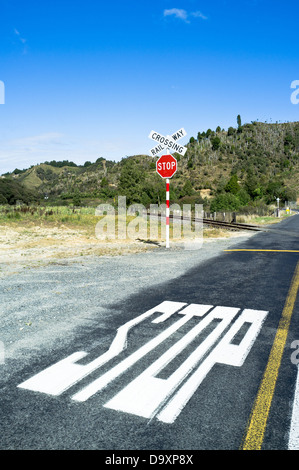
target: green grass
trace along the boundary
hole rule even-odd
[[[88,237],[94,238],[97,224],[104,216],[99,216],[95,215],[95,208],[89,207],[53,206],[18,206],[0,205],[0,225],[5,226],[24,231],[29,230],[34,227],[65,229],[73,229]],[[237,222],[259,225],[277,223],[289,215],[282,211],[280,218],[268,216],[259,216],[255,215],[245,216],[241,215],[237,217]],[[212,230],[205,227],[203,233],[204,238],[227,236],[227,232],[221,231],[219,228]],[[157,240],[165,240],[165,225],[159,221],[158,228]],[[150,227],[148,219],[147,233],[136,233],[136,236],[142,239],[150,239]],[[170,238],[180,238],[176,228],[175,233],[172,223],[170,223]],[[116,213],[115,226],[115,237],[117,238],[119,223],[118,217]],[[133,216],[126,216],[126,227],[135,217]],[[182,237],[184,232],[181,232]]]
[[[273,224],[278,223],[282,220],[288,217],[292,216],[292,214],[288,214],[284,211],[280,211],[280,217],[268,216],[248,215],[250,216],[243,215],[237,216],[237,222],[242,223],[261,225]]]
[[[59,228],[74,229],[89,236],[94,237],[97,223],[105,216],[101,216],[95,215],[95,208],[87,207],[74,208],[67,206],[48,206],[44,207],[38,206],[21,206],[17,207],[5,205],[0,205],[0,225],[22,230],[22,233],[30,228],[40,226],[44,228]],[[143,233],[137,226],[136,238],[148,239],[150,235],[150,222],[148,218],[147,231]],[[158,229],[157,236],[157,240],[165,239],[165,223],[157,221]],[[115,220],[115,236],[117,237],[119,224],[120,222],[116,213]],[[126,226],[135,219],[134,215],[127,215],[125,220]],[[170,222],[170,236],[172,239],[174,226]],[[175,234],[175,238],[179,235],[176,228]],[[108,221],[110,216],[104,220]]]
[[[8,223],[17,219],[23,222],[27,222],[38,223],[42,222],[49,223],[62,223],[66,222],[81,225],[79,224],[93,223],[98,219],[93,208],[75,208],[64,206],[49,206],[45,207],[37,206],[19,206],[19,207],[4,205],[0,205],[0,223]]]

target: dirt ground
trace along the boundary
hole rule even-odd
[[[0,273],[8,267],[16,269],[27,266],[48,264],[50,261],[74,258],[81,256],[94,255],[98,256],[126,254],[125,253],[144,251],[148,249],[147,245],[138,241],[126,241],[124,244],[117,240],[107,242],[91,237],[84,232],[76,229],[71,229],[63,226],[54,228],[37,226],[26,228],[6,226],[0,226],[0,261],[1,269]]]
[[[0,225],[0,277],[7,274],[17,272],[24,267],[40,266],[55,262],[62,262],[65,260],[78,259],[88,256],[116,256],[147,251],[165,247],[165,242],[152,242],[149,240],[116,240],[103,241],[88,233],[82,229],[72,228],[62,225],[58,227],[34,226],[8,225]],[[240,236],[240,232],[218,231],[205,229],[205,241],[212,241],[215,239]],[[181,247],[182,241],[171,240],[170,242],[172,247]]]

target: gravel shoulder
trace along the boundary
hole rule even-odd
[[[5,362],[1,367],[3,372],[9,373],[11,361],[27,360],[45,350],[52,351],[73,338],[83,326],[107,327],[107,319],[115,313],[110,306],[146,289],[181,276],[191,268],[220,254],[227,248],[252,236],[252,233],[238,233],[229,238],[213,239],[205,240],[201,248],[194,250],[187,250],[180,244],[173,244],[169,250],[151,245],[145,251],[112,256],[111,255],[70,257],[66,259],[53,259],[45,266],[18,266],[14,263],[10,264],[11,270],[1,279],[2,291],[0,306],[1,328],[1,339],[5,353]]]
[[[43,222],[39,224],[31,221],[22,221],[8,224],[0,224],[0,279],[13,274],[20,273],[23,269],[46,266],[55,263],[72,263],[86,258],[90,260],[105,256],[111,257],[142,253],[153,251],[158,247],[162,248],[166,243],[160,240],[152,241],[136,237],[123,240],[116,238],[108,241],[97,238],[93,225],[88,221],[81,226],[70,224],[65,225],[61,223],[53,224]],[[204,240],[236,237],[241,233],[205,227],[203,232]],[[181,240],[171,240],[171,248],[178,248],[182,246]]]
[[[24,367],[31,367],[32,361],[39,361],[42,355],[52,358],[60,350],[72,345],[76,338],[95,330],[99,331],[97,342],[109,334],[113,338],[116,332],[115,321],[115,304],[120,304],[130,297],[162,283],[178,278],[194,267],[220,254],[229,247],[250,238],[253,233],[233,233],[229,238],[206,239],[200,249],[187,250],[179,243],[172,243],[170,250],[162,246],[139,244],[141,251],[133,252],[133,247],[122,249],[121,254],[94,256],[76,256],[65,258],[51,258],[46,264],[36,265],[36,263],[23,265],[12,260],[6,267],[4,274],[2,269],[0,309],[1,328],[0,341],[1,350],[0,365],[0,381],[8,381],[13,373],[16,378]]]

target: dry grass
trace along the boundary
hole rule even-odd
[[[263,225],[274,224],[278,223],[285,218],[288,217],[292,216],[292,214],[288,214],[284,211],[281,211],[280,216],[279,218],[272,216],[268,216],[246,215],[238,215],[237,218],[237,222],[239,223],[243,223],[255,225]]]
[[[44,262],[56,258],[60,259],[91,255],[114,255],[123,253],[143,251],[145,247],[133,241],[132,242],[120,243],[116,240],[108,243],[87,234],[86,231],[64,226],[51,228],[51,227],[36,226],[32,228],[16,226],[2,226],[0,228],[0,256],[1,262],[8,263],[15,263]]]
[[[96,224],[101,218],[94,215],[94,210],[86,209],[81,209],[74,212],[70,209],[63,207],[43,211],[21,212],[13,211],[5,212],[0,210],[0,262],[3,269],[8,268],[17,269],[24,266],[41,265],[58,260],[62,260],[92,255],[97,256],[112,256],[130,253],[137,253],[150,249],[150,247],[135,240],[128,239],[120,241],[116,238],[112,240],[102,240],[97,238],[95,231]]]
[[[0,206],[0,260],[2,272],[8,267],[12,270],[27,266],[47,264],[56,260],[68,260],[82,256],[111,256],[142,252],[155,248],[155,243],[162,246],[165,242],[165,225],[159,223],[157,227],[158,231],[156,236],[150,236],[149,224],[144,234],[137,230],[134,236],[134,228],[131,227],[131,236],[123,240],[118,240],[118,216],[115,221],[116,229],[114,239],[108,239],[109,232],[100,240],[96,233],[97,222],[104,221],[103,217],[96,216],[94,209],[88,208],[74,209],[66,207],[44,208],[32,208],[23,212],[6,206]],[[240,233],[209,227],[204,227],[203,236],[206,240],[236,236]],[[170,239],[174,244],[182,241],[176,227],[170,224]],[[126,218],[125,224],[127,229],[136,219],[131,216]],[[110,220],[107,216],[105,220]],[[101,228],[100,233],[104,233]]]

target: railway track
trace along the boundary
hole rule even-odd
[[[230,230],[239,230],[262,231],[266,231],[266,228],[259,226],[247,224],[244,224],[232,222],[231,223],[222,221],[217,221],[209,219],[203,218],[204,219],[198,218],[193,217],[191,218],[192,222],[203,222],[203,224],[208,225],[215,227],[219,227]],[[183,216],[176,216],[170,215],[170,219],[173,220],[173,219],[182,220],[184,219]],[[185,220],[190,220],[186,218],[185,218]]]
[[[193,222],[199,221],[203,221],[203,224],[212,226],[222,228],[229,230],[245,230],[257,232],[269,232],[283,234],[287,236],[291,236],[294,237],[299,238],[299,232],[286,231],[280,228],[276,229],[268,226],[264,226],[245,224],[241,223],[216,221],[209,219],[198,219],[191,217]],[[169,218],[173,219],[173,215]],[[179,218],[183,219],[183,217],[177,217]]]
[[[203,222],[203,224],[212,226],[217,227],[221,227],[230,230],[240,230],[263,231],[267,231],[267,229],[263,227],[254,225],[237,223],[233,222],[229,223],[230,222],[218,221],[214,220],[205,218],[199,218],[191,217],[192,222]],[[184,220],[189,221],[190,219],[187,217],[173,215],[169,215],[170,220]],[[165,219],[166,215],[162,213],[157,214],[153,214],[149,212],[144,213],[145,216],[158,217]]]
[[[213,227],[217,227],[229,230],[235,231],[239,231],[244,230],[256,232],[270,232],[284,234],[287,236],[291,236],[299,238],[299,233],[290,231],[286,231],[280,228],[276,229],[269,226],[264,226],[248,224],[232,222],[217,221],[215,220],[204,218],[199,218],[191,217],[192,222],[201,222],[205,225]],[[189,221],[190,219],[187,217],[170,215],[170,220],[184,220]],[[151,217],[153,216],[160,217],[164,219],[166,218],[165,214],[151,214]],[[148,211],[145,215],[150,215]]]
[[[244,224],[232,222],[230,223],[228,222],[216,221],[209,219],[202,219],[203,223],[207,225],[225,228],[233,230],[240,230],[261,231],[266,231],[266,228],[265,228],[258,226],[248,224]],[[193,221],[196,221],[195,217]]]

